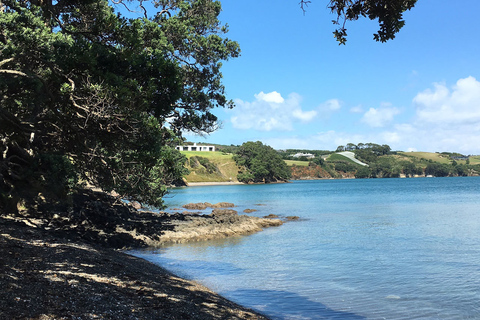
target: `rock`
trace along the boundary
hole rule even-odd
[[[251,213],[257,211],[256,209],[246,209],[242,212],[247,213]]]
[[[263,218],[272,219],[278,218],[278,216],[274,214],[270,214],[268,215]]]
[[[139,202],[133,201],[131,202],[130,203],[130,204],[134,209],[139,210],[143,207],[142,206]]]
[[[184,212],[180,212],[184,215],[198,215],[202,214],[202,212],[198,212],[197,210],[197,212],[187,211],[182,211]]]
[[[195,210],[205,210],[209,205],[209,203],[191,203],[181,206],[186,209]]]
[[[238,212],[232,209],[221,209],[217,208],[212,211],[212,215],[216,216],[225,215],[237,215],[238,213]]]
[[[215,208],[227,208],[234,207],[236,206],[232,203],[224,202],[220,202],[213,205],[210,205],[210,207]]]
[[[297,216],[288,216],[285,218],[289,221],[295,221],[301,219]]]
[[[181,243],[191,241],[195,241],[224,238],[231,236],[235,236],[246,235],[261,231],[265,228],[270,227],[279,226],[284,223],[278,219],[266,219],[244,215],[230,214],[223,215],[193,216],[184,216],[184,221],[174,220],[170,221],[172,227],[172,231],[164,231],[157,243],[151,243],[151,247],[166,243]]]

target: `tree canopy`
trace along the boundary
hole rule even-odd
[[[259,141],[256,142],[247,142],[242,144],[234,156],[234,159],[239,167],[243,168],[242,172],[239,173],[237,177],[239,181],[247,183],[252,182],[257,183],[261,182],[268,183],[288,180],[291,174],[289,169],[281,157],[274,149],[269,146],[265,145]]]
[[[239,56],[240,50],[238,44],[225,37],[228,28],[217,19],[222,7],[218,1],[206,0],[154,0],[156,11],[134,19],[127,19],[114,10],[114,5],[105,0],[19,1],[19,0],[0,1],[0,207],[13,207],[21,199],[66,194],[81,183],[90,183],[107,191],[116,190],[122,197],[153,205],[161,205],[166,186],[181,177],[185,170],[183,164],[186,159],[173,148],[183,130],[198,132],[210,132],[217,127],[217,119],[211,112],[213,108],[233,106],[226,98],[220,70],[223,61]],[[119,1],[114,2],[126,6],[136,1]]]
[[[417,0],[329,0],[328,7],[336,17],[332,22],[339,27],[333,33],[339,44],[345,44],[347,40],[347,34],[346,23],[349,21],[355,21],[362,17],[366,17],[372,20],[377,20],[379,24],[379,29],[374,35],[374,40],[384,42],[395,38],[395,36],[405,24],[403,17],[404,12],[413,8]],[[300,5],[303,10],[312,2],[308,0],[301,0]]]

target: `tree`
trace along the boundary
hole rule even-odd
[[[355,174],[355,178],[359,179],[364,178],[370,178],[371,174],[371,172],[369,168],[367,167],[360,167]]]
[[[430,163],[426,166],[425,171],[425,175],[431,175],[437,177],[446,177],[450,175],[450,169],[448,165],[444,164],[436,163],[437,162],[433,163]]]
[[[237,176],[238,180],[245,183],[252,182],[256,183],[261,182],[268,183],[280,181],[285,181],[290,178],[291,173],[286,164],[278,153],[272,148],[270,146],[264,145],[259,141],[255,142],[246,142],[241,146],[234,156],[234,159],[238,166],[244,169]]]
[[[336,14],[336,19],[331,22],[339,26],[333,33],[339,44],[346,44],[347,29],[345,28],[347,21],[353,21],[357,20],[361,17],[367,17],[371,20],[378,20],[379,26],[379,30],[374,35],[374,41],[384,42],[395,38],[395,36],[405,24],[403,17],[404,12],[413,8],[417,0],[329,0],[328,7],[335,16]],[[307,0],[300,0],[301,7],[305,12],[305,9],[311,1]]]
[[[233,102],[226,100],[220,69],[223,61],[238,56],[240,51],[238,44],[223,36],[229,30],[217,20],[222,7],[219,2],[210,0],[164,0],[154,1],[158,11],[151,18],[143,17],[128,19],[117,13],[107,0],[22,1],[4,0],[0,17],[0,207],[14,207],[21,198],[34,198],[40,194],[58,197],[70,192],[83,180],[108,191],[115,190],[124,198],[158,206],[162,204],[161,198],[166,192],[166,186],[181,178],[185,159],[174,148],[182,130],[208,133],[217,127],[217,119],[210,111],[216,107],[231,107]],[[124,2],[120,0],[116,3],[128,6],[131,1]]]

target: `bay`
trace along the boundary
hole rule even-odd
[[[272,213],[281,216],[297,215],[302,219],[249,236],[176,245],[131,253],[161,265],[179,275],[199,282],[233,301],[259,311],[274,319],[480,319],[480,176],[451,178],[341,180],[296,181],[287,184],[214,186],[182,188],[173,190],[166,200],[170,208],[191,202],[234,202],[239,213],[245,209],[257,209],[250,215],[265,216]]]

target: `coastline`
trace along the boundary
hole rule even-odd
[[[244,185],[244,183],[236,181],[230,181],[228,182],[187,182],[187,187],[204,186],[219,186],[238,185]]]
[[[0,285],[3,289],[0,295],[0,319],[36,319],[40,320],[69,319],[268,319],[266,316],[232,302],[194,281],[185,280],[150,262],[123,252],[123,250],[154,246],[158,247],[173,242],[182,242],[245,235],[260,231],[268,227],[282,225],[282,221],[278,219],[268,219],[228,213],[228,209],[217,209],[209,215],[200,215],[193,213],[177,213],[173,214],[138,211],[124,204],[115,204],[114,199],[105,194],[91,191],[86,191],[74,198],[69,219],[65,215],[65,208],[48,207],[46,212],[41,210],[12,215],[0,215]]]
[[[38,228],[33,228],[21,223],[0,218],[0,253],[2,260],[0,267],[0,285],[2,289],[0,304],[0,319],[35,319],[42,320],[65,319],[232,319],[269,319],[261,314],[232,302],[197,283],[178,277],[161,267],[142,259],[114,250],[97,246],[80,241],[72,241]]]

